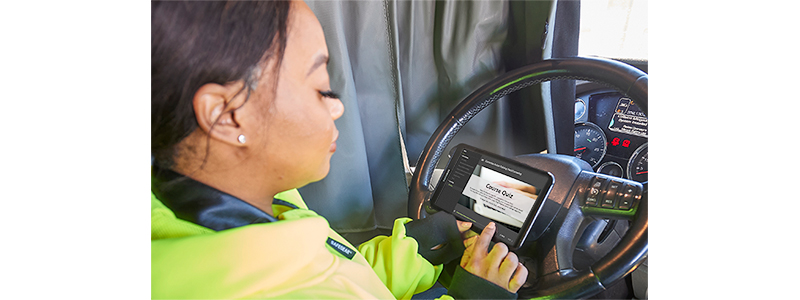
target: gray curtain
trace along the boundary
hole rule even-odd
[[[406,215],[408,191],[407,165],[413,166],[431,134],[454,106],[478,87],[508,69],[541,60],[544,33],[552,2],[548,1],[517,2],[491,1],[308,1],[309,5],[322,24],[330,54],[329,71],[332,89],[338,92],[345,107],[344,115],[335,122],[340,131],[337,153],[333,155],[330,174],[323,180],[301,188],[300,192],[310,207],[328,219],[333,228],[355,243],[379,233],[388,233],[395,219]],[[541,92],[535,88],[521,99],[504,99],[486,109],[469,122],[450,144],[467,143],[508,156],[541,151],[547,146],[541,141],[543,133],[520,128],[535,127],[536,114],[541,114]],[[531,110],[529,115],[520,115],[518,110]],[[513,125],[522,122],[524,126]]]

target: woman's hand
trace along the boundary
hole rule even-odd
[[[508,247],[502,243],[497,243],[489,253],[488,249],[491,240],[496,230],[496,224],[492,222],[486,226],[481,234],[465,241],[466,249],[460,263],[461,267],[472,274],[482,278],[504,288],[512,293],[516,293],[522,285],[526,282],[528,271],[519,261],[515,253],[508,251]]]
[[[470,230],[472,225],[472,222],[468,222],[456,220],[458,229],[461,234],[462,240],[466,249],[467,245],[468,247],[468,240],[472,237],[478,235],[475,232]],[[431,248],[431,250],[437,250],[443,247],[444,245],[445,244],[440,244]]]
[[[456,220],[458,229],[461,233],[462,239],[464,243],[465,248],[469,246],[468,241],[471,238],[478,235],[476,232],[470,230],[472,226],[472,222],[468,222]]]

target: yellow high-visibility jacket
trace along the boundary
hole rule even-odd
[[[275,196],[270,215],[230,195],[168,170],[154,172],[151,196],[151,298],[209,298],[220,299],[243,298],[322,299],[407,299],[432,287],[443,270],[441,263],[457,258],[464,249],[453,216],[440,212],[422,220],[412,222],[408,217],[395,220],[392,236],[378,236],[356,248],[330,228],[328,221],[309,209],[295,188]],[[447,293],[441,299],[468,298],[516,299],[516,295],[457,266]],[[437,250],[427,250],[435,245],[441,245]],[[166,197],[159,201],[157,194]],[[170,210],[165,203],[176,210]]]
[[[357,249],[331,229],[325,219],[307,208],[296,189],[275,196],[300,208],[296,209],[273,205],[278,222],[255,224],[216,232],[210,229],[179,219],[151,193],[151,298],[250,298],[325,299],[353,298],[364,299],[406,299],[433,286],[441,271],[441,265],[433,266],[417,253],[417,241],[405,235],[405,224],[411,220],[407,218],[396,219],[392,237],[380,236],[363,244]],[[352,258],[347,258],[348,250],[353,251]],[[329,237],[336,242],[328,242]]]

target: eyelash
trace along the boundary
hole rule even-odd
[[[320,94],[324,97],[336,99],[339,99],[339,95],[336,93],[330,90],[326,91],[319,91]]]

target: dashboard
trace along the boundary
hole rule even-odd
[[[575,103],[574,156],[588,162],[596,172],[624,178],[640,182],[646,182],[648,174],[647,162],[648,158],[648,119],[634,101],[615,90],[596,86],[584,86],[583,90],[579,88]]]

